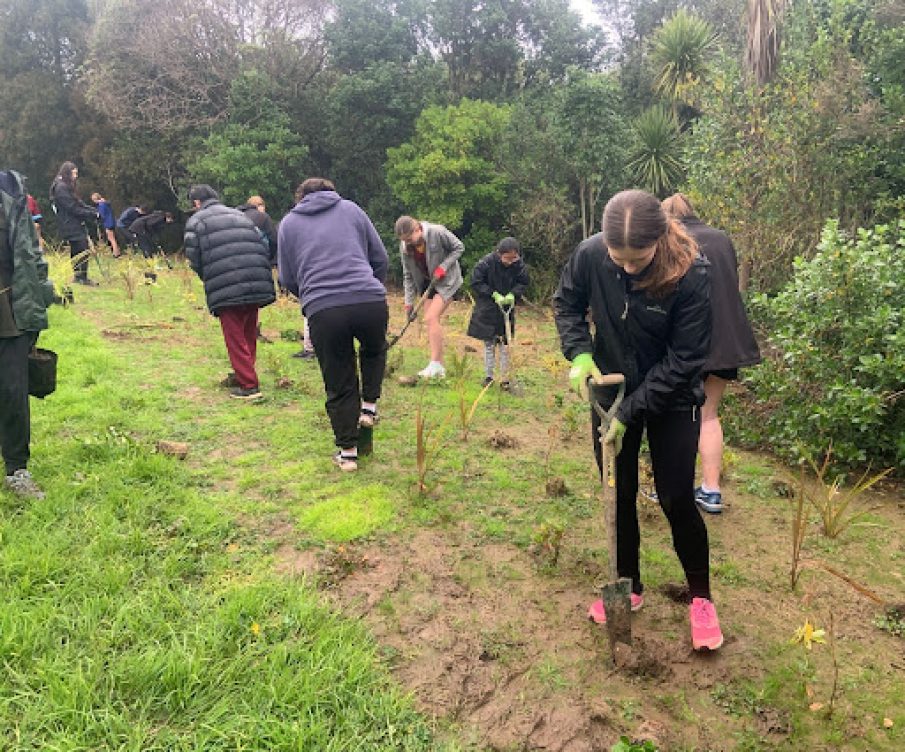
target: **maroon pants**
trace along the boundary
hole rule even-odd
[[[258,387],[259,383],[255,368],[258,314],[258,307],[254,305],[243,305],[221,309],[218,314],[228,355],[239,385],[245,389]]]

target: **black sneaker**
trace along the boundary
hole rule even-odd
[[[250,401],[261,399],[263,395],[258,387],[244,388],[238,386],[230,389],[230,397],[243,400]]]
[[[483,380],[482,381],[482,387],[486,387],[491,384],[492,384],[494,380],[492,376],[485,376]]]
[[[99,286],[98,283],[85,277],[86,278],[75,278],[74,282],[82,285],[91,287],[95,287]]]
[[[292,357],[302,359],[312,359],[316,357],[314,350],[303,350],[292,355]]]
[[[238,380],[234,372],[230,372],[226,377],[219,382],[219,384],[222,388],[226,388],[231,389],[240,387]]]

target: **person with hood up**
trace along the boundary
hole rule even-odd
[[[82,201],[77,191],[78,168],[72,161],[66,161],[61,166],[50,188],[50,198],[57,217],[58,231],[62,239],[69,244],[71,257],[75,258],[89,249],[88,233],[84,225],[86,221],[97,222],[98,214],[96,210]],[[88,257],[74,265],[75,282],[85,285],[95,286],[98,284],[88,279]]]
[[[240,212],[221,203],[215,190],[207,184],[193,185],[189,192],[189,199],[196,210],[185,226],[184,244],[186,256],[192,268],[203,282],[209,310],[220,322],[233,371],[224,381],[230,388],[230,396],[235,399],[256,400],[262,397],[255,367],[256,353],[256,335],[259,309],[274,302],[276,298],[268,250],[254,225]]]
[[[355,203],[341,198],[331,180],[314,176],[301,183],[296,192],[297,204],[281,222],[278,234],[279,283],[300,299],[324,382],[327,410],[338,449],[332,460],[343,472],[358,470],[358,426],[373,427],[377,420],[377,402],[380,397],[386,364],[388,312],[385,283],[389,262],[386,250],[368,215]],[[355,340],[360,344],[356,363]]]

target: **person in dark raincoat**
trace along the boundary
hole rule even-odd
[[[520,246],[516,238],[506,237],[498,243],[495,252],[488,254],[477,263],[472,273],[471,288],[475,298],[475,304],[466,334],[483,342],[485,371],[483,386],[493,383],[496,363],[496,349],[500,351],[499,360],[500,386],[504,389],[508,388],[509,345],[504,318],[504,309],[508,311],[510,323],[510,334],[514,330],[515,318],[514,308],[517,301],[524,293],[529,283],[528,271],[520,255]]]

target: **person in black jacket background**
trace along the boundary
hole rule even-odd
[[[264,199],[258,195],[253,195],[243,204],[236,207],[240,211],[252,222],[266,240],[269,249],[271,265],[274,270],[277,266],[277,234],[273,221],[267,213]],[[272,341],[262,333],[260,322],[257,329],[257,340],[268,344]]]
[[[636,190],[618,193],[607,203],[603,217],[603,231],[581,242],[565,266],[554,298],[555,319],[564,355],[571,361],[570,382],[587,399],[589,379],[604,372],[625,374],[626,394],[603,438],[616,462],[617,567],[620,577],[632,578],[632,610],[638,610],[644,602],[639,562],[640,534],[637,515],[638,459],[643,431],[646,425],[655,485],[661,506],[671,526],[674,545],[687,579],[691,604],[689,612],[693,648],[715,650],[724,641],[710,593],[708,532],[694,500],[694,472],[700,426],[698,410],[704,399],[700,374],[709,350],[711,323],[709,264],[698,252],[694,241],[676,220],[667,218],[656,196]],[[600,418],[592,411],[594,449],[601,474]],[[602,601],[593,602],[588,616],[599,623],[606,619]],[[589,307],[595,328],[593,339],[586,316]]]
[[[77,193],[78,168],[72,161],[66,161],[61,166],[50,188],[50,198],[57,217],[58,230],[61,238],[69,244],[71,257],[75,257],[88,250],[89,244],[87,231],[84,225],[85,221],[97,222],[98,216],[96,209],[83,202]],[[86,285],[97,286],[88,277],[88,259],[86,258],[74,266],[75,282]]]
[[[496,346],[500,347],[500,387],[506,389],[509,385],[507,376],[509,357],[509,343],[506,338],[505,324],[501,306],[512,307],[509,314],[511,328],[514,332],[515,318],[514,307],[517,299],[523,295],[529,283],[528,271],[520,256],[520,246],[516,238],[506,237],[499,242],[494,252],[486,255],[474,267],[471,280],[471,289],[475,296],[475,303],[466,334],[482,341],[484,345],[485,376],[483,386],[492,383],[494,378]]]
[[[172,213],[158,210],[153,212],[139,215],[128,227],[129,232],[137,243],[145,259],[154,256],[158,232],[163,225],[175,221]]]
[[[738,379],[738,368],[759,364],[761,357],[739,290],[737,254],[730,238],[723,232],[707,225],[695,216],[691,202],[684,194],[677,193],[665,200],[662,205],[668,215],[679,220],[697,243],[700,251],[711,263],[711,302],[713,323],[710,352],[704,366],[704,381],[705,401],[701,411],[702,422],[699,449],[701,460],[702,482],[695,490],[696,501],[701,509],[715,515],[722,511],[722,495],[720,489],[720,478],[722,466],[723,434],[718,412],[721,398],[728,383]]]
[[[262,397],[255,368],[256,350],[256,335],[259,309],[276,301],[268,248],[251,221],[237,210],[223,205],[216,191],[208,185],[192,185],[188,197],[197,211],[186,223],[184,241],[186,255],[192,268],[203,281],[208,307],[212,314],[219,318],[233,372],[225,381],[233,398],[254,400]]]
[[[266,211],[266,204],[261,196],[253,195],[243,204],[236,208],[250,220],[265,238],[268,246],[272,268],[277,268],[277,233],[273,221]]]

